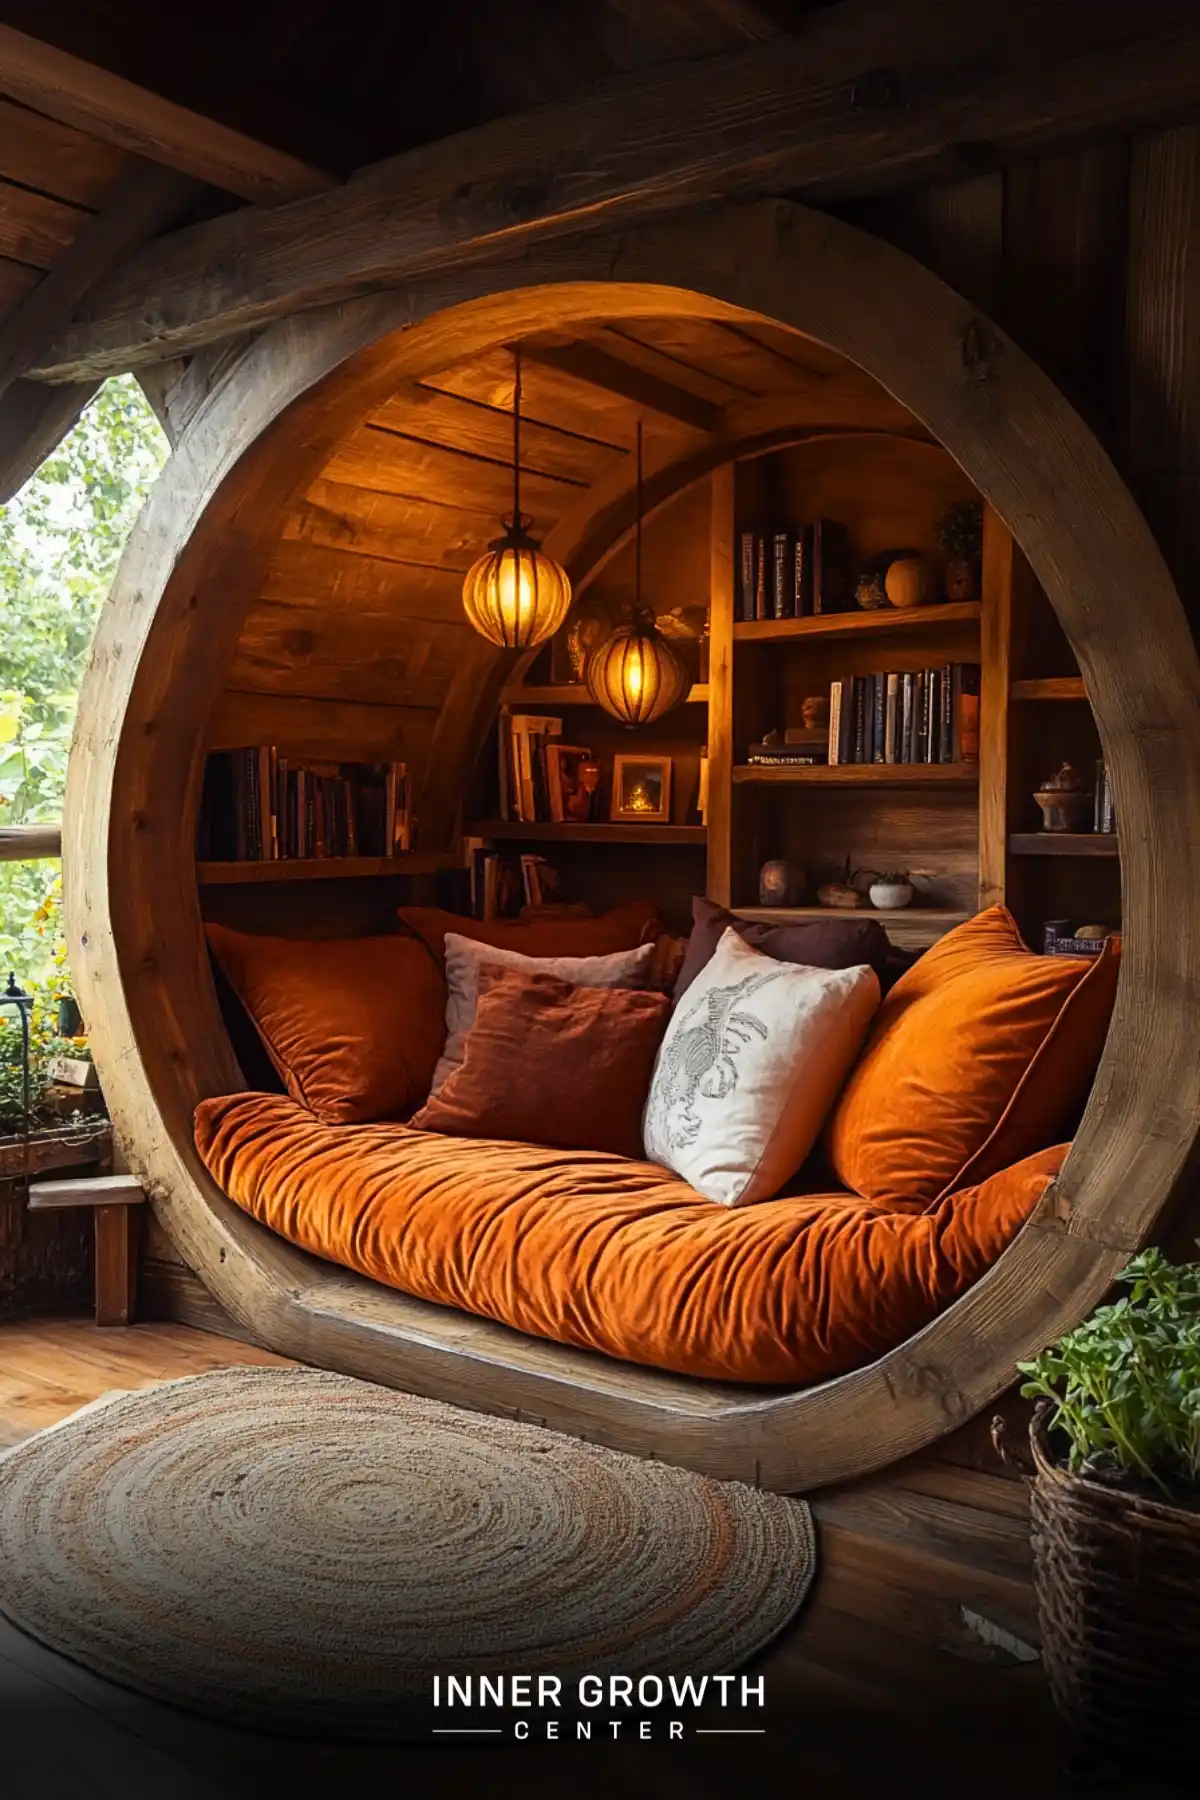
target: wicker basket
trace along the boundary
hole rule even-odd
[[[1200,1762],[1200,1513],[1133,1496],[1069,1473],[1051,1459],[1042,1417],[1030,1428],[1035,1472],[1031,1511],[1044,1663],[1055,1705],[1085,1754],[1109,1758],[1133,1769],[1194,1777]]]

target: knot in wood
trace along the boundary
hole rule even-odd
[[[311,655],[316,646],[316,637],[312,631],[304,629],[292,629],[284,632],[281,642],[283,650],[291,657],[302,657]]]
[[[899,106],[903,97],[903,89],[899,75],[893,70],[881,67],[867,71],[855,80],[851,89],[850,101],[852,109],[862,112],[878,112],[891,110]]]
[[[999,344],[984,320],[976,317],[971,319],[964,328],[961,337],[961,356],[964,369],[977,383],[982,384],[990,380],[996,372],[995,363]]]
[[[516,220],[527,221],[539,216],[546,210],[551,188],[550,179],[544,171],[533,169],[516,172],[502,184],[499,195],[502,209]]]

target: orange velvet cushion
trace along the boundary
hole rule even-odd
[[[652,902],[632,902],[595,917],[579,917],[478,921],[435,908],[407,907],[398,909],[399,922],[426,943],[441,968],[444,964],[446,934],[451,933],[482,943],[534,957],[583,956],[604,955],[633,948],[655,939],[659,928],[658,912]]]
[[[861,1367],[912,1336],[982,1276],[1020,1230],[1064,1160],[1065,1148],[1045,1151],[924,1213],[889,1212],[848,1194],[782,1198],[743,1208],[716,1207],[656,1165],[600,1155],[443,1136],[393,1124],[324,1128],[284,1096],[240,1095],[204,1101],[196,1113],[196,1143],[215,1181],[252,1217],[303,1248],[388,1286],[553,1340],[694,1376],[769,1384],[811,1383]]]
[[[883,1205],[929,1204],[969,1181],[977,1181],[1066,1134],[1092,1083],[1111,1014],[1120,962],[1116,939],[1097,958],[1038,957],[1025,946],[1009,911],[997,905],[944,936],[900,979],[884,1001],[862,1056],[831,1117],[825,1143],[838,1181]]]
[[[426,1097],[445,1036],[445,986],[435,962],[421,942],[399,935],[330,941],[293,940],[246,934],[212,923],[205,930],[214,955],[255,1024],[291,1096],[329,1125],[407,1117]]]
[[[663,994],[575,986],[549,975],[485,967],[480,972],[477,1014],[464,1040],[462,1061],[411,1122],[414,1128],[479,1138],[504,1139],[571,1149],[590,1149],[634,1158],[642,1156],[641,1117],[671,1001]]]

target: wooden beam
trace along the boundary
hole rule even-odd
[[[714,403],[657,376],[641,370],[597,346],[583,341],[564,345],[523,344],[522,360],[562,373],[608,393],[629,400],[638,407],[709,434],[720,428],[722,409]]]
[[[252,201],[268,204],[316,195],[335,184],[333,177],[289,154],[154,93],[126,79],[0,23],[0,91],[53,118],[86,131],[97,138]]]
[[[100,385],[99,376],[79,382],[52,387],[22,378],[13,383],[0,399],[0,505],[9,501],[72,428]]]
[[[61,829],[58,824],[48,825],[21,825],[0,827],[0,862],[35,860],[55,858],[61,856]]]
[[[143,1204],[146,1198],[145,1191],[136,1177],[124,1173],[86,1177],[71,1177],[30,1184],[28,1205],[31,1210],[42,1210],[90,1207],[130,1206]]]
[[[37,371],[45,379],[67,381],[174,354],[301,310],[391,286],[472,256],[506,255],[537,239],[654,217],[721,195],[785,191],[822,201],[845,198],[1012,156],[1116,125],[1179,112],[1200,102],[1200,13],[1190,0],[1148,0],[1133,10],[1121,0],[1011,0],[1002,8],[951,9],[946,0],[843,0],[813,14],[801,32],[735,56],[711,58],[599,87],[586,97],[503,118],[379,163],[336,191],[268,211],[243,211],[181,232],[128,265],[50,350]]]
[[[0,325],[0,396],[30,365],[57,332],[67,324],[90,288],[163,228],[176,222],[201,189],[195,181],[168,168],[138,160],[122,175],[101,211],[95,214],[31,292]]]

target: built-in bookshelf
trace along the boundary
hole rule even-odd
[[[626,733],[591,704],[585,687],[547,681],[548,657],[503,693],[511,711],[567,712],[561,729],[603,761],[625,750],[670,751],[694,767],[706,748],[708,804],[703,825],[693,817],[694,789],[677,781],[671,823],[641,827],[602,819],[576,824],[497,818],[495,768],[484,778],[477,820],[465,832],[497,850],[541,847],[563,870],[565,892],[602,906],[624,893],[663,894],[682,925],[689,891],[704,891],[748,917],[829,917],[815,901],[816,888],[850,870],[909,871],[917,891],[912,907],[878,915],[896,944],[918,951],[987,904],[1010,903],[1030,943],[1040,946],[1045,919],[1120,925],[1119,846],[1116,830],[1043,831],[1034,793],[1065,760],[1098,783],[1099,743],[1083,679],[1046,599],[1007,530],[944,450],[927,440],[846,434],[816,438],[725,466],[710,477],[705,582],[709,593],[708,680],[693,687],[689,703],[646,733]],[[984,541],[975,598],[949,597],[937,523],[947,506],[980,503]],[[890,675],[899,712],[881,740],[830,746],[828,729],[805,730],[805,701],[830,701],[839,683],[851,707],[862,692],[886,722]],[[857,606],[857,576],[902,549],[923,559],[933,573],[932,592],[911,608]],[[745,538],[752,531],[769,545],[768,574],[785,571],[784,617],[745,617]],[[843,561],[829,610],[815,610],[818,567],[797,574],[797,557],[813,556],[813,519],[839,522],[826,545]],[[759,869],[782,858],[806,875],[805,904],[781,910],[759,906]],[[931,732],[918,752],[899,734],[906,680],[918,697],[928,683]],[[701,577],[681,551],[679,583],[654,596],[661,611],[693,591]]]
[[[257,881],[292,881],[392,873],[412,851],[412,807],[405,763],[319,760],[289,756],[273,744],[213,750],[207,755],[197,829],[197,876],[202,885]]]

